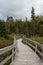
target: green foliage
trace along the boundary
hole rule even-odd
[[[43,23],[41,26],[40,24],[39,35],[42,36],[43,36]]]
[[[17,20],[14,22],[13,20],[8,22],[8,21],[7,19],[6,25],[8,28],[5,28],[8,30],[9,29],[9,33],[11,33],[22,34],[20,33],[27,35],[31,35],[29,36],[33,35],[37,35],[36,34],[40,35],[41,34],[40,30],[43,29],[40,25],[42,25],[43,23],[43,16],[37,16],[35,17],[35,13],[34,13],[33,10],[33,9],[32,7],[32,11],[33,13],[32,12],[32,16],[34,14],[34,15],[31,21],[32,22],[25,20],[27,21]],[[10,28],[9,26],[10,23]],[[33,20],[34,18],[34,22]],[[40,32],[40,33],[39,34],[39,32]]]
[[[43,36],[43,16],[37,16],[35,19],[37,23],[37,31],[39,35],[39,36]]]
[[[6,29],[9,34],[12,33],[13,29],[12,31],[13,27],[13,23],[14,23],[13,17],[9,16],[11,17],[8,16],[6,22]]]
[[[7,33],[6,29],[5,22],[0,20],[0,36],[3,37],[7,38]]]
[[[36,27],[35,15],[34,7],[32,7],[31,16],[31,29],[32,35],[35,35]]]
[[[17,20],[17,21],[13,23],[10,27],[10,31],[16,33],[20,33],[18,34],[22,33],[25,33],[26,27],[24,26],[27,26],[26,22],[22,22],[21,20]]]

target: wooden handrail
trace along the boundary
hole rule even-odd
[[[28,38],[23,37],[23,42],[27,43],[27,44],[33,48],[34,48],[35,52],[38,52],[42,58],[42,62],[43,60],[43,44],[41,44],[38,42],[32,40]],[[40,46],[42,51],[41,53],[40,50],[36,47]],[[34,42],[35,46],[33,44]]]
[[[12,56],[12,62],[14,59],[14,55],[16,52],[16,48],[17,44],[16,39],[14,39],[14,43],[10,46],[0,49],[0,56],[8,51],[12,50],[12,54],[6,58],[2,61],[1,60],[0,65],[4,65]],[[15,47],[15,52],[14,50]]]

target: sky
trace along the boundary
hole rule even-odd
[[[6,19],[8,17],[6,16],[11,16],[15,18],[13,19],[23,19],[24,21],[25,17],[27,17],[29,20],[31,16],[31,12],[32,6],[33,6],[35,10],[35,15],[43,15],[43,0],[0,0],[0,19]]]

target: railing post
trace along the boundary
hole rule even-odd
[[[14,59],[14,46],[12,49],[12,62]]]
[[[23,41],[25,39],[24,35],[23,37]]]
[[[42,63],[43,61],[43,44],[42,46]]]
[[[23,38],[24,40],[24,35]]]
[[[35,54],[37,51],[37,45],[36,43]]]
[[[14,52],[15,41],[15,37],[14,40],[12,51],[12,62],[14,59],[14,54],[15,50]]]
[[[15,55],[17,51],[18,50],[17,47],[17,42],[16,38],[14,38],[15,48]]]
[[[15,49],[17,52],[17,41],[15,37],[14,41],[15,39],[14,44],[15,42]]]

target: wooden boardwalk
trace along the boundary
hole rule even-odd
[[[40,59],[32,49],[26,45],[21,42],[22,40],[23,39],[19,39],[18,41],[17,39],[17,45],[18,49],[17,47],[18,51],[16,54],[15,59],[10,65],[43,65],[43,64]]]

